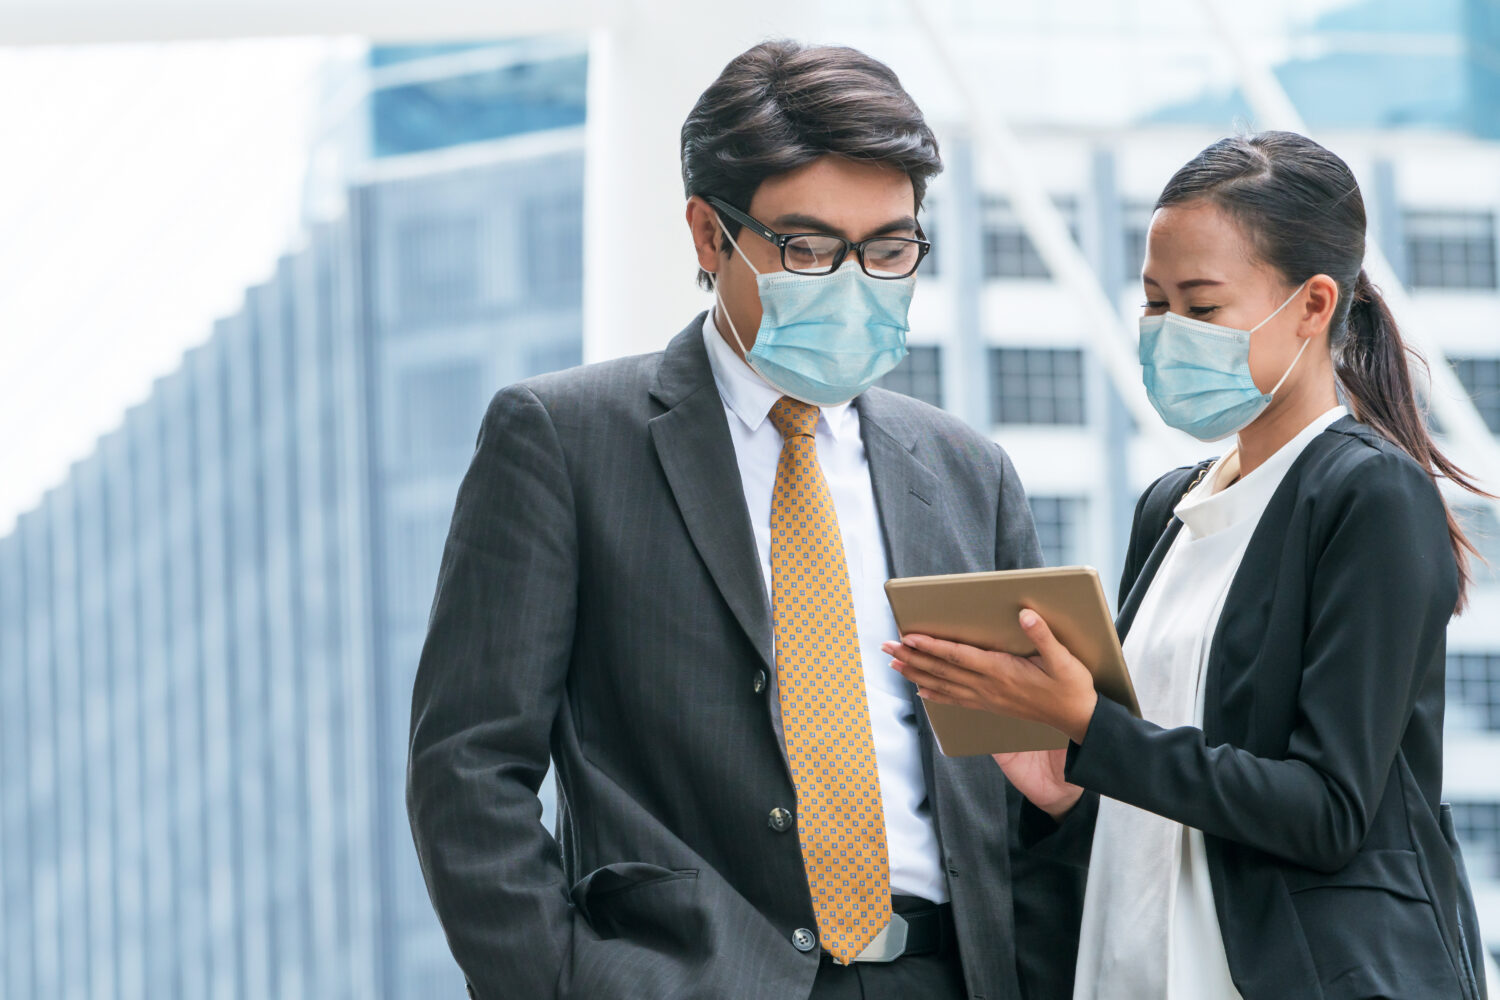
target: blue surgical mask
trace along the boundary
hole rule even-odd
[[[1140,318],[1139,358],[1143,368],[1143,382],[1153,405],[1166,424],[1208,443],[1239,433],[1265,411],[1304,353],[1310,340],[1306,340],[1286,372],[1269,393],[1262,393],[1255,385],[1249,365],[1250,337],[1297,298],[1305,284],[1252,330],[1241,330],[1170,313]]]
[[[819,407],[834,406],[853,399],[897,366],[907,355],[908,310],[916,278],[878,279],[865,275],[856,261],[847,261],[831,275],[813,276],[786,271],[769,274],[756,273],[762,316],[753,347],[747,352],[714,286],[716,301],[748,365],[767,383],[785,395]],[[725,228],[725,235],[752,271],[756,270]]]

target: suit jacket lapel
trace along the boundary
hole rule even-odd
[[[913,455],[919,433],[881,403],[878,395],[867,393],[855,401],[861,416],[860,425],[889,566],[893,577],[931,574],[950,542],[940,518],[941,485],[937,476]]]
[[[927,575],[952,569],[952,564],[937,561],[951,541],[941,519],[941,481],[913,454],[920,434],[882,403],[878,394],[867,393],[856,400],[876,504],[892,577]],[[924,780],[933,802],[933,817],[937,823],[936,741],[915,685],[907,681],[904,685],[916,711]]]
[[[722,401],[714,382],[702,336],[702,313],[666,349],[652,395],[668,409],[648,423],[661,465],[693,543],[721,594],[768,667],[773,666],[773,635],[771,611],[741,482],[737,460]]]

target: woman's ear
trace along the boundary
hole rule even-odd
[[[1327,331],[1340,299],[1338,284],[1326,274],[1317,274],[1307,281],[1307,298],[1298,332],[1299,337],[1312,337]]]
[[[694,195],[688,199],[685,213],[692,237],[699,266],[705,271],[715,273],[719,270],[722,259],[720,253],[720,227],[715,210],[700,196]]]

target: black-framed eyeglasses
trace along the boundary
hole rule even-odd
[[[856,243],[827,233],[777,233],[754,218],[717,197],[709,195],[705,198],[715,209],[779,248],[783,270],[807,275],[822,276],[834,273],[853,250],[863,271],[872,278],[890,280],[905,278],[914,273],[931,248],[931,243],[923,238],[877,236]]]

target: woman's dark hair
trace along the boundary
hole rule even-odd
[[[1261,260],[1279,271],[1290,287],[1322,273],[1336,281],[1340,295],[1328,330],[1336,375],[1356,417],[1405,451],[1432,476],[1446,478],[1474,494],[1488,495],[1435,445],[1414,391],[1406,349],[1390,310],[1364,270],[1366,209],[1354,175],[1342,159],[1312,140],[1296,133],[1273,131],[1248,136],[1225,138],[1206,148],[1172,177],[1157,202],[1157,208],[1204,200],[1221,208],[1240,225]],[[1463,609],[1470,580],[1469,555],[1479,555],[1449,508],[1447,514],[1449,533],[1460,576],[1459,610]]]
[[[680,144],[682,176],[687,197],[714,195],[746,212],[759,185],[770,177],[789,172],[828,154],[895,167],[907,173],[915,189],[915,209],[920,209],[928,180],[942,169],[937,139],[890,67],[850,47],[808,46],[784,39],[758,44],[731,60],[713,83],[702,93],[683,125]],[[731,235],[738,235],[738,223],[723,220]],[[698,281],[707,290],[708,276],[700,269]]]

